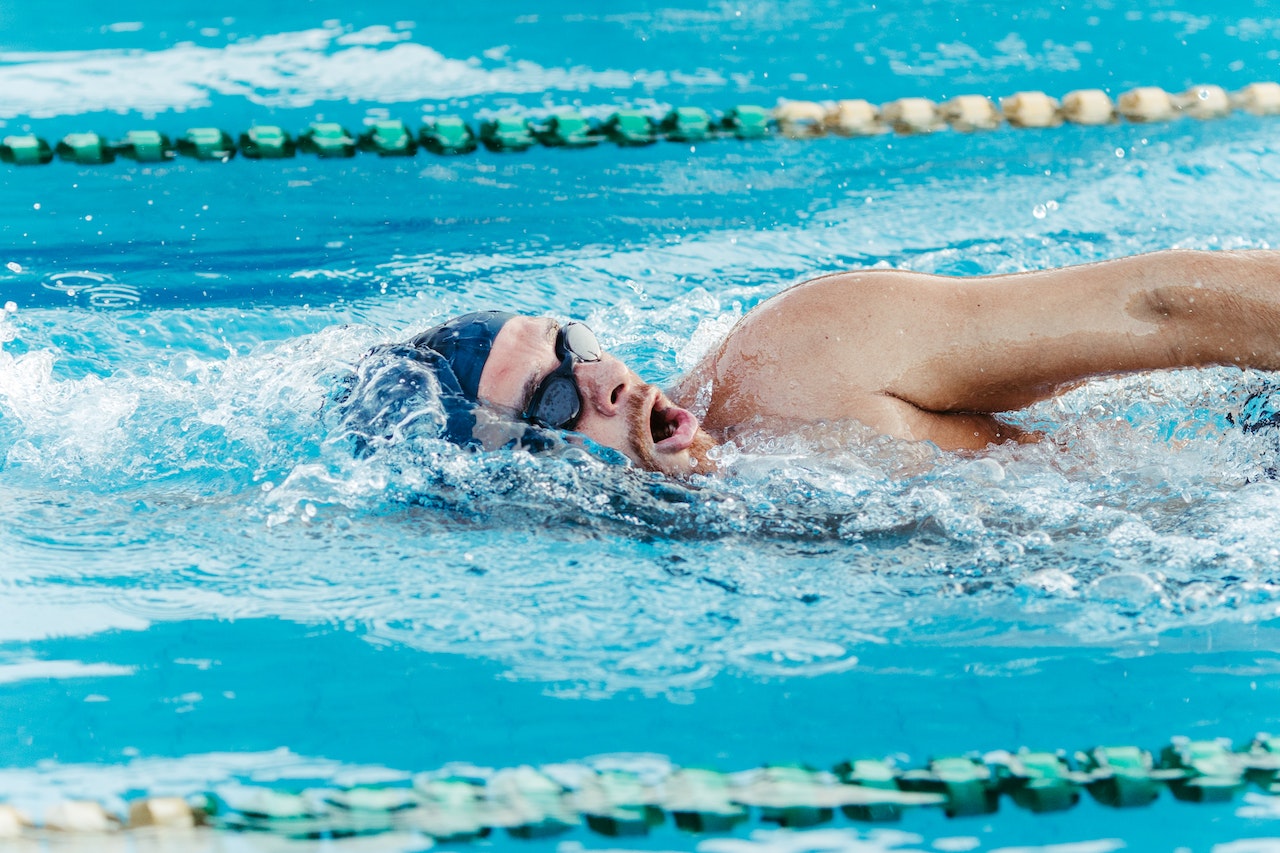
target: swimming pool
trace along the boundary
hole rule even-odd
[[[1276,120],[1237,114],[1219,121],[860,139],[768,140],[443,158],[137,163],[2,169],[0,304],[14,303],[0,321],[0,720],[0,797],[38,814],[57,799],[89,796],[117,809],[136,795],[404,780],[413,772],[546,765],[752,767],[899,755],[906,766],[969,750],[1064,749],[1277,731],[1277,499],[1275,447],[1233,429],[1225,417],[1267,378],[1219,370],[1095,382],[1019,417],[1050,432],[1049,443],[964,458],[849,432],[836,446],[785,440],[741,449],[727,478],[684,489],[587,456],[465,455],[422,441],[380,460],[355,460],[321,407],[341,370],[371,345],[487,305],[585,320],[647,379],[676,376],[752,305],[802,277],[876,264],[951,274],[1004,273],[1167,248],[1265,247],[1280,224]],[[44,135],[271,123],[297,130],[320,117],[358,128],[365,119],[577,107],[588,113],[803,98],[1001,95],[1020,90],[1245,84],[1274,77],[1279,22],[1256,3],[1203,13],[1189,3],[1012,10],[1001,4],[625,4],[604,12],[495,3],[481,20],[466,10],[315,4],[289,11],[232,2],[207,13],[139,1],[69,15],[49,4],[0,10],[0,130]],[[886,829],[838,818],[812,831],[736,827],[737,849],[963,850],[1077,844],[1069,850],[1275,849],[1277,801],[1255,789],[1227,804],[1188,806],[1164,795],[1147,810],[1110,810],[1087,799],[1066,812],[1034,816],[1005,801],[997,815],[951,820],[924,808]],[[581,829],[543,841],[490,836],[490,846],[729,850],[725,840],[688,835],[666,823],[640,838],[613,839]],[[374,836],[385,849],[420,849],[424,839]]]

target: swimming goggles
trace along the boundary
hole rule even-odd
[[[562,364],[538,385],[521,417],[536,424],[554,429],[572,429],[576,424],[582,411],[582,397],[573,373],[577,362],[599,362],[602,353],[600,345],[594,333],[582,323],[570,322],[561,327],[556,337],[555,352]]]

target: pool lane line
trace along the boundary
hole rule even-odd
[[[1116,123],[1122,119],[1135,123],[1167,122],[1186,116],[1204,120],[1224,117],[1238,110],[1257,115],[1280,115],[1280,82],[1256,82],[1230,93],[1216,85],[1199,85],[1177,94],[1152,86],[1129,89],[1114,100],[1101,89],[1077,89],[1058,99],[1039,91],[1021,91],[995,102],[983,95],[961,95],[939,103],[920,97],[902,98],[878,105],[861,98],[821,102],[784,99],[773,109],[741,103],[715,116],[693,105],[672,109],[660,119],[635,109],[618,110],[599,123],[574,112],[560,112],[538,120],[510,114],[480,120],[478,133],[460,116],[442,116],[426,120],[416,133],[399,119],[374,120],[357,136],[339,123],[316,121],[295,137],[279,125],[255,125],[237,136],[215,127],[193,127],[175,139],[156,129],[133,130],[113,141],[93,132],[70,132],[54,145],[34,134],[12,134],[0,139],[0,161],[20,166],[48,164],[56,158],[81,165],[109,163],[120,157],[144,163],[163,162],[182,156],[204,161],[228,161],[238,154],[251,159],[288,159],[302,153],[324,158],[350,158],[359,152],[412,157],[421,148],[438,155],[470,154],[482,146],[494,152],[520,152],[536,146],[571,149],[587,148],[608,140],[622,147],[651,145],[661,139],[683,144],[728,138],[755,139],[778,135],[799,139],[823,136],[867,137],[885,133],[926,134],[947,128],[965,133],[1008,126],[1028,129],[1056,127],[1065,123],[1092,126]]]
[[[388,833],[411,833],[445,843],[481,839],[500,829],[515,838],[547,838],[581,827],[608,837],[642,836],[669,818],[678,830],[707,834],[725,834],[751,819],[788,828],[807,828],[833,821],[837,809],[851,821],[877,823],[898,821],[915,808],[940,808],[948,818],[995,814],[1003,798],[1034,814],[1071,810],[1086,792],[1103,807],[1128,808],[1149,805],[1166,790],[1177,802],[1230,803],[1252,784],[1267,794],[1280,794],[1280,738],[1260,733],[1244,749],[1232,751],[1229,740],[1174,738],[1156,754],[1136,746],[1101,746],[1071,754],[1063,750],[974,753],[935,757],[922,767],[902,768],[892,759],[866,758],[843,761],[827,772],[802,765],[773,765],[732,773],[696,768],[597,769],[585,764],[561,764],[539,769],[526,765],[493,771],[445,769],[416,775],[394,784],[289,788],[228,783],[214,793],[138,798],[129,803],[127,816],[116,815],[93,800],[62,800],[47,809],[39,826],[13,804],[0,804],[0,840],[143,832],[194,830],[249,831],[291,838],[338,838]]]

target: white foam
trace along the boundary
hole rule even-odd
[[[23,681],[93,677],[126,676],[136,673],[135,667],[98,663],[93,664],[70,660],[26,660],[0,665],[0,684],[10,684]]]
[[[65,116],[98,111],[132,111],[150,114],[209,106],[212,96],[241,97],[258,106],[305,108],[323,101],[372,101],[384,104],[445,100],[485,94],[512,94],[564,91],[654,89],[670,82],[669,72],[575,67],[550,68],[522,59],[450,58],[428,45],[408,41],[409,34],[376,25],[352,32],[336,25],[235,41],[219,48],[186,42],[160,50],[96,50],[36,52],[0,52],[0,118]],[[726,82],[712,71],[683,76],[689,82],[718,87]]]
[[[145,630],[151,623],[134,615],[121,613],[107,605],[90,601],[69,600],[73,595],[55,603],[37,589],[27,593],[21,588],[10,588],[5,590],[5,602],[0,608],[0,642],[32,642],[50,638],[90,636],[108,631]],[[10,571],[5,579],[12,579],[17,572]]]

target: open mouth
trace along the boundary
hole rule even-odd
[[[670,403],[664,396],[659,395],[654,398],[649,417],[650,434],[656,450],[675,451],[686,449],[691,445],[698,426],[697,418],[686,410]]]
[[[650,414],[650,429],[653,442],[657,444],[674,435],[678,428],[678,424],[675,419],[670,416],[670,410],[661,410],[656,404]]]

